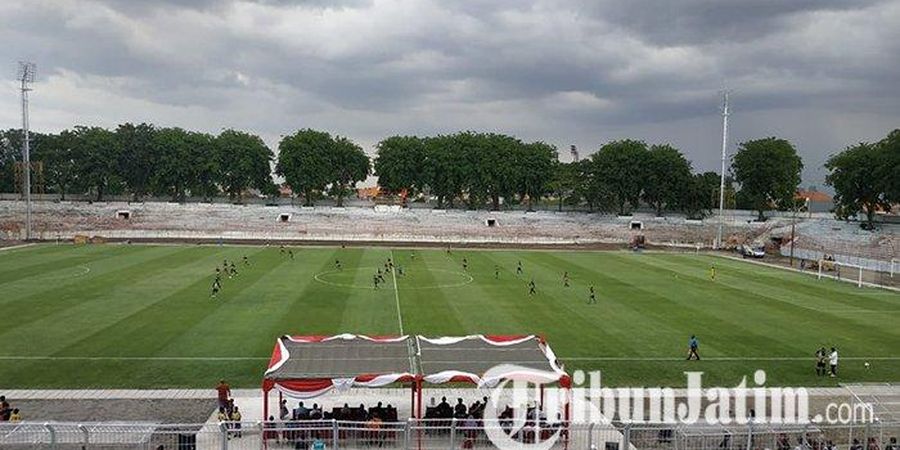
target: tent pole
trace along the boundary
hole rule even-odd
[[[410,389],[411,395],[410,412],[410,416],[413,417],[415,416],[416,394],[416,386],[414,382],[410,385],[411,391]]]
[[[422,389],[422,384],[423,384],[421,379],[417,379],[416,383],[417,385],[417,396],[416,400],[417,402],[417,406],[416,419],[422,419],[422,398],[423,394]]]
[[[540,411],[544,411],[544,402],[545,398],[544,391],[544,384],[540,384],[539,391],[540,398],[539,401]]]
[[[269,411],[268,404],[268,398],[269,390],[264,387],[263,390],[263,421],[267,421],[269,416],[268,411]]]

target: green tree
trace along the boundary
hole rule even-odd
[[[363,181],[367,178],[370,172],[370,160],[361,147],[345,137],[338,137],[333,140],[329,154],[331,170],[330,182],[331,188],[331,195],[335,197],[337,206],[342,207],[344,198],[351,192],[356,183]]]
[[[692,180],[692,171],[690,163],[679,150],[667,144],[651,146],[648,152],[645,167],[645,178],[643,186],[643,200],[648,204],[654,207],[657,216],[662,216],[665,209],[676,207],[684,195],[684,191]]]
[[[758,213],[759,220],[765,220],[765,212],[775,205],[787,205],[793,203],[793,197],[801,180],[802,161],[792,144],[787,140],[772,137],[748,141],[740,144],[738,152],[734,156],[732,166],[735,179],[740,185],[740,195],[748,201]]]
[[[425,143],[424,139],[414,136],[391,136],[378,143],[376,147],[377,155],[374,161],[374,170],[378,178],[378,183],[380,187],[390,192],[399,192],[405,189],[409,194],[422,190],[426,187],[427,181],[424,176],[426,156]]]
[[[648,152],[646,144],[641,141],[627,139],[608,143],[591,156],[594,172],[595,182],[604,185],[595,189],[609,196],[609,200],[616,208],[619,215],[624,215],[629,212],[626,208],[629,204],[633,208],[638,207],[646,176],[646,165],[648,158]]]
[[[120,148],[114,132],[98,127],[75,126],[72,136],[72,146],[75,168],[82,185],[89,194],[95,195],[96,201],[102,201],[105,194],[118,192],[120,185],[120,179],[118,175],[118,167]]]
[[[876,176],[883,180],[886,199],[893,203],[900,203],[900,129],[895,129],[888,134],[887,137],[878,143],[883,153],[884,163],[882,167],[878,172]]]
[[[274,154],[265,144],[261,138],[255,135],[239,131],[229,129],[220,133],[215,139],[217,157],[220,167],[220,180],[223,190],[231,200],[241,200],[242,193],[253,187],[261,192],[267,191],[272,183],[271,170],[271,163],[274,158]]]
[[[458,140],[455,136],[442,135],[435,137],[425,138],[425,145],[426,151],[425,178],[432,193],[437,199],[437,209],[443,208],[445,200],[449,207],[453,208],[455,199],[461,196],[466,182],[466,167],[463,152],[458,149]]]
[[[220,193],[218,186],[221,181],[221,173],[219,157],[221,153],[217,149],[217,143],[215,137],[207,133],[195,132],[186,132],[187,152],[185,162],[188,166],[191,173],[191,181],[187,186],[192,196],[200,197],[206,201],[211,201],[213,197]]]
[[[276,173],[284,177],[286,182],[294,192],[302,194],[305,206],[312,206],[315,193],[324,190],[331,181],[332,172],[329,156],[333,147],[334,141],[329,133],[308,129],[304,129],[283,138],[279,144],[279,154],[276,166]]]
[[[847,219],[861,213],[865,213],[867,226],[871,228],[874,224],[874,215],[878,208],[889,210],[891,205],[886,191],[887,187],[884,177],[878,175],[884,172],[886,154],[880,144],[860,143],[831,156],[824,165],[829,171],[825,183],[835,188],[835,214],[840,219]]]
[[[578,187],[584,180],[579,179],[578,168],[578,163],[563,163],[558,161],[554,164],[553,173],[548,185],[549,192],[555,196],[557,201],[557,210],[562,212],[564,204],[570,204],[577,203],[578,197]]]
[[[44,166],[44,177],[48,190],[60,194],[60,199],[65,200],[68,193],[74,191],[83,191],[84,187],[80,185],[79,169],[76,159],[74,140],[76,135],[71,130],[65,130],[60,133],[47,135],[42,144],[36,149],[35,158],[42,162]]]
[[[22,131],[18,129],[9,129],[0,132],[0,192],[9,193],[18,191],[15,182],[15,165],[17,161],[21,161],[22,148],[21,144],[22,140]]]
[[[126,123],[118,126],[114,133],[120,150],[118,164],[118,172],[124,184],[132,195],[134,200],[138,200],[145,196],[151,189],[150,185],[157,162],[157,154],[154,150],[153,140],[156,129],[152,124],[145,123],[137,124]]]
[[[558,159],[557,149],[551,145],[541,142],[534,142],[518,146],[515,168],[515,180],[516,191],[526,202],[526,208],[529,212],[533,210],[534,201],[538,200],[549,192],[549,185],[552,178],[554,165]]]
[[[713,208],[717,205],[718,194],[720,179],[719,174],[712,172],[707,172],[700,174],[695,174],[690,177],[685,184],[684,188],[680,190],[681,197],[678,202],[683,213],[690,219],[702,219],[708,216]]]
[[[158,195],[167,195],[175,202],[183,202],[186,198],[188,190],[195,172],[188,162],[191,149],[187,131],[180,128],[161,128],[154,133],[153,147],[158,159],[156,168],[152,178],[153,192]]]

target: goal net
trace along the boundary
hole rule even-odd
[[[818,262],[818,268],[817,279],[828,278],[856,283],[857,287],[863,287],[863,273],[865,269],[862,265],[840,262],[830,259],[820,259]]]

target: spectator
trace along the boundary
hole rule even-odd
[[[437,407],[437,413],[440,418],[450,418],[452,415],[452,409],[448,402],[447,403],[446,397],[442,397],[441,401]]]
[[[378,402],[376,406],[370,410],[370,415],[379,417],[380,419],[384,420],[384,411],[382,406],[382,402]]]
[[[17,407],[13,409],[9,419],[10,422],[21,422],[22,418]]]
[[[309,416],[309,410],[305,407],[303,401],[299,402],[299,403],[297,408],[293,410],[293,420],[306,420]]]
[[[880,450],[880,447],[876,438],[874,437],[869,437],[868,441],[867,442],[867,450]]]
[[[280,406],[280,410],[279,417],[281,421],[289,420],[290,412],[287,406],[287,400],[282,400]]]
[[[364,404],[360,404],[357,412],[358,416],[354,419],[360,421],[364,421],[370,418],[369,414],[368,414]]]
[[[863,446],[862,445],[859,441],[858,439],[853,439],[852,445],[848,448],[851,450],[863,450]]]
[[[225,407],[231,394],[230,386],[222,379],[216,387],[218,402],[218,407]]]
[[[273,423],[275,420],[274,416],[269,416],[268,421],[263,425],[266,430],[264,433],[264,440],[279,440],[279,436],[277,431],[271,429],[277,425]]]
[[[7,401],[5,396],[0,396],[0,422],[4,422],[9,420],[9,417],[11,413],[10,405]]]
[[[349,407],[348,403],[345,403],[341,409],[340,412],[340,419],[343,420],[350,420],[352,412],[350,407]]]
[[[458,402],[454,408],[454,416],[458,419],[464,419],[467,414],[467,409],[464,403],[462,398],[458,398]]]
[[[478,423],[474,415],[469,414],[463,423],[463,426],[465,430],[465,433],[468,439],[474,439],[478,428]]]
[[[900,450],[900,447],[898,447],[897,438],[895,437],[890,437],[888,446],[886,445],[884,450]]]
[[[241,424],[242,416],[237,406],[234,406],[231,414],[230,419],[233,423],[232,424],[233,429],[235,430],[234,435],[238,438],[242,438],[241,428]]]
[[[321,420],[323,416],[323,411],[319,408],[318,404],[315,403],[310,411],[310,419],[315,420]]]

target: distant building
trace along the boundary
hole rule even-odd
[[[832,197],[826,193],[816,190],[804,190],[800,189],[795,195],[795,199],[802,200],[808,199],[809,212],[819,213],[820,212],[830,212],[834,207],[834,202]]]

